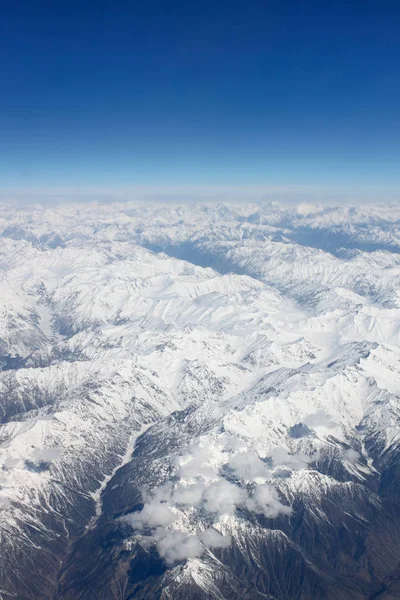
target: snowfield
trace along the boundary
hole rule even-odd
[[[148,204],[128,203],[1,208],[0,228],[0,600],[180,599],[361,600],[398,598],[400,529],[400,212],[399,206],[318,207],[311,205]]]

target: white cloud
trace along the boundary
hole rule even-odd
[[[256,486],[251,497],[246,501],[246,505],[250,510],[260,514],[264,514],[267,518],[273,518],[280,514],[292,514],[292,508],[281,503],[278,493],[274,487],[267,484]]]
[[[222,515],[226,514],[230,515],[234,514],[237,505],[245,501],[247,494],[245,490],[221,478],[217,481],[212,483],[206,490],[204,494],[204,507],[207,512],[213,513],[218,515]]]
[[[217,467],[215,464],[215,457],[211,449],[198,444],[192,446],[185,455],[178,457],[177,461],[178,469],[176,473],[180,478],[187,479],[193,479],[201,477],[206,478],[211,478],[215,477]]]
[[[355,462],[360,459],[361,456],[359,452],[355,450],[350,448],[344,452],[344,457],[351,462]]]
[[[247,482],[252,481],[258,478],[264,478],[268,476],[270,472],[266,464],[255,454],[248,451],[238,453],[230,458],[228,465],[236,474],[240,478]]]
[[[222,535],[214,529],[210,528],[197,535],[192,534],[174,529],[167,529],[160,527],[154,533],[154,538],[156,542],[159,555],[170,565],[180,561],[201,556],[204,552],[206,548],[220,548],[229,547],[231,540],[230,536]]]
[[[307,415],[303,420],[304,424],[315,430],[317,434],[322,435],[330,435],[336,437],[337,439],[344,440],[345,438],[343,431],[339,424],[333,420],[331,416],[323,410]]]
[[[142,510],[124,518],[135,530],[150,528],[160,556],[169,564],[201,555],[206,547],[228,547],[231,541],[230,536],[222,535],[213,527],[195,534],[204,517],[208,523],[217,521],[225,515],[234,515],[238,506],[243,505],[255,512],[273,518],[279,513],[290,514],[291,508],[282,504],[275,488],[271,485],[257,485],[250,496],[245,488],[235,484],[222,477],[218,468],[225,463],[226,458],[219,448],[197,444],[190,448],[188,453],[180,456],[174,461],[175,469],[172,479],[152,491],[143,493],[144,506]],[[243,451],[230,458],[228,465],[244,482],[253,481],[260,478],[265,479],[271,472],[255,452]],[[284,449],[275,449],[275,457],[294,464],[298,463],[304,466],[309,457],[291,457]],[[192,510],[201,512],[196,514],[196,520],[192,522]]]
[[[167,504],[159,502],[156,499],[144,504],[142,511],[134,513],[125,518],[130,523],[134,529],[140,529],[144,527],[148,527],[153,528],[161,526],[162,527],[167,527],[176,521],[176,515]]]
[[[280,447],[275,447],[270,450],[269,455],[273,462],[274,467],[281,467],[283,466],[289,469],[294,471],[298,471],[303,469],[307,467],[309,463],[313,462],[318,459],[318,452],[311,455],[307,455],[303,453],[291,454],[284,448]]]
[[[240,438],[227,432],[222,433],[218,439],[218,443],[222,446],[224,451],[231,452],[235,452],[244,448],[246,443]]]
[[[44,448],[34,448],[32,452],[32,458],[37,462],[50,462],[57,459],[61,456],[61,450],[57,445],[52,447]]]
[[[199,537],[205,546],[213,548],[219,548],[228,547],[231,543],[231,537],[227,535],[222,535],[214,529],[210,528],[202,532]]]
[[[181,505],[194,506],[198,506],[201,504],[205,488],[204,482],[186,485],[179,484],[172,494],[172,501],[177,504]]]
[[[296,210],[298,214],[305,216],[311,215],[321,209],[313,204],[304,202],[296,206]]]
[[[204,551],[204,547],[198,537],[194,535],[189,535],[183,532],[174,530],[166,530],[162,531],[158,531],[156,535],[159,539],[157,541],[157,548],[160,556],[169,564],[200,556]]]

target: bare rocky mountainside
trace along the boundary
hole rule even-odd
[[[395,600],[400,596],[400,206],[335,207],[227,204],[183,205],[122,203],[19,207],[2,205],[0,231],[0,600],[37,600]]]

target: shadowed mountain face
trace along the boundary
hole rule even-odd
[[[0,600],[104,600],[153,599],[387,600],[400,598],[400,408],[400,274],[398,209],[394,207],[284,207],[277,205],[147,205],[127,204],[16,210],[5,206],[0,249],[1,286],[0,315]]]

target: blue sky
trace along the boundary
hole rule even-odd
[[[258,186],[267,188],[382,189],[400,190],[400,35],[400,5],[396,2],[287,2],[283,1],[177,2],[46,2],[40,1],[3,5],[0,26],[0,74],[3,88],[0,97],[0,189],[76,187],[183,186]]]

